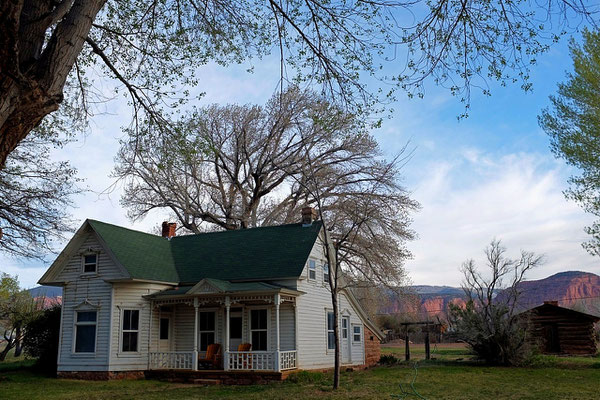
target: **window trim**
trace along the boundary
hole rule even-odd
[[[342,335],[342,339],[348,339],[349,327],[350,324],[348,316],[342,316],[341,321],[341,327]],[[346,324],[345,328],[344,326],[344,321]]]
[[[248,330],[249,334],[248,341],[250,343],[254,346],[252,339],[252,333],[255,331],[259,332],[266,331],[266,339],[267,341],[266,350],[256,350],[253,346],[251,350],[254,352],[268,352],[271,344],[270,336],[271,328],[271,307],[267,306],[256,306],[254,307],[248,307]],[[265,329],[252,329],[252,311],[256,311],[258,310],[266,310],[266,320],[267,324]]]
[[[91,249],[89,249],[82,253],[81,254],[81,275],[90,276],[96,275],[98,274],[99,264],[99,253],[98,251],[94,251]],[[90,255],[94,255],[96,258],[94,271],[85,271],[85,269],[86,265],[92,265],[90,264],[86,264],[85,259],[87,255],[88,256],[92,256]]]
[[[75,309],[73,312],[73,328],[72,347],[71,351],[72,355],[80,357],[92,356],[96,356],[97,349],[99,310],[97,309]],[[94,337],[94,352],[80,352],[76,351],[77,337],[77,327],[81,325],[82,326],[95,326]],[[96,322],[89,321],[77,322],[77,314],[81,312],[96,312]]]
[[[363,328],[361,324],[352,324],[352,344],[361,344],[363,341]],[[359,328],[359,332],[357,334],[355,331],[356,328]],[[355,340],[357,335],[359,336],[359,341]]]
[[[201,338],[203,333],[213,333],[213,339],[214,337],[213,343],[218,343],[217,331],[218,317],[217,313],[217,309],[204,309],[198,311],[198,352],[204,352],[207,350],[201,350],[202,344]],[[201,330],[201,321],[200,314],[202,313],[213,313],[214,317],[214,330]],[[208,348],[209,343],[206,347]]]
[[[135,355],[140,354],[140,331],[141,333],[140,325],[142,318],[142,313],[140,308],[130,307],[123,307],[120,314],[119,343],[118,353],[124,355]],[[138,311],[138,329],[136,330],[131,329],[127,330],[124,329],[124,323],[125,311]],[[132,333],[137,332],[137,340],[136,342],[137,346],[136,350],[132,351],[123,351],[123,337],[124,333]]]
[[[312,259],[309,259],[308,266],[308,281],[316,281],[317,279],[317,271],[316,264],[317,264],[316,260]],[[314,278],[311,278],[311,272],[314,272]]]
[[[329,284],[329,278],[330,271],[329,264],[327,263],[323,263],[322,270],[323,268],[323,282],[327,284]]]
[[[338,346],[335,342],[335,316],[334,311],[330,309],[326,309],[325,312],[325,336],[326,352],[328,353],[332,351],[335,351],[335,346]],[[332,329],[329,329],[329,314],[332,314],[334,319]],[[330,333],[333,334],[333,339],[334,347],[330,348],[329,345],[329,337]]]

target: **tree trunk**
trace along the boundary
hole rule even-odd
[[[63,98],[63,89],[67,78],[81,50],[97,14],[107,0],[80,0],[42,3],[32,0],[12,0],[0,2],[0,25],[4,28],[0,40],[0,170],[5,165],[7,157],[30,132],[50,113],[57,110]],[[56,8],[44,9],[44,5]]]
[[[14,346],[14,341],[7,341],[6,344],[6,346],[2,352],[0,352],[0,362],[4,361],[8,353]]]
[[[334,375],[333,389],[338,389],[340,382],[340,351],[339,328],[338,324],[339,314],[338,299],[337,292],[332,292],[332,304],[334,311],[334,326],[335,348]]]
[[[18,357],[21,355],[22,351],[22,340],[21,334],[22,336],[22,331],[20,327],[19,326],[16,330],[15,347],[14,357]]]

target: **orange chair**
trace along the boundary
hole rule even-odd
[[[221,345],[216,343],[208,345],[206,352],[205,357],[198,360],[199,364],[206,368],[209,367],[215,368],[215,369],[219,367],[220,361]]]
[[[238,345],[237,351],[250,351],[252,344],[250,343],[240,343],[242,344]]]
[[[244,369],[247,369],[250,364],[251,366],[251,361],[252,355],[250,354],[242,354],[241,356],[240,354],[241,361]],[[240,352],[247,352],[251,350],[251,343],[240,343],[242,344],[238,345],[237,351]]]

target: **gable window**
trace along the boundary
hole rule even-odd
[[[335,349],[335,343],[334,322],[334,313],[332,312],[327,312],[327,348],[328,350]]]
[[[361,326],[353,326],[353,342],[356,343],[360,343],[362,338],[361,330]]]
[[[342,320],[342,337],[343,339],[347,339],[348,337],[348,319],[347,317],[343,317]]]
[[[83,273],[95,273],[97,270],[97,254],[87,254],[83,256]]]
[[[251,336],[252,350],[267,350],[267,340],[268,336],[267,327],[267,309],[257,309],[255,310],[251,310]]]
[[[325,283],[329,283],[329,266],[326,262],[324,265],[323,263],[323,280]]]
[[[160,321],[160,340],[168,340],[169,338],[169,323],[170,319],[168,318],[161,318]]]
[[[77,353],[94,353],[95,351],[97,316],[97,311],[76,311],[75,336],[75,347],[74,351]]]
[[[314,260],[309,260],[309,269],[308,274],[309,280],[316,280],[316,261]]]
[[[200,351],[206,351],[209,345],[215,343],[215,312],[199,312],[200,325],[199,329],[200,335]]]
[[[122,336],[122,345],[121,350],[124,352],[138,352],[139,321],[139,310],[132,310],[128,309],[123,311]]]

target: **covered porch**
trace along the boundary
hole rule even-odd
[[[148,297],[152,304],[149,347],[148,370],[210,371],[211,375],[218,371],[261,371],[277,373],[296,369],[298,365],[297,348],[297,322],[296,299],[300,292],[262,282],[246,283],[233,283],[211,279],[205,279],[196,285],[167,290]],[[246,351],[239,351],[244,347],[250,348]]]

